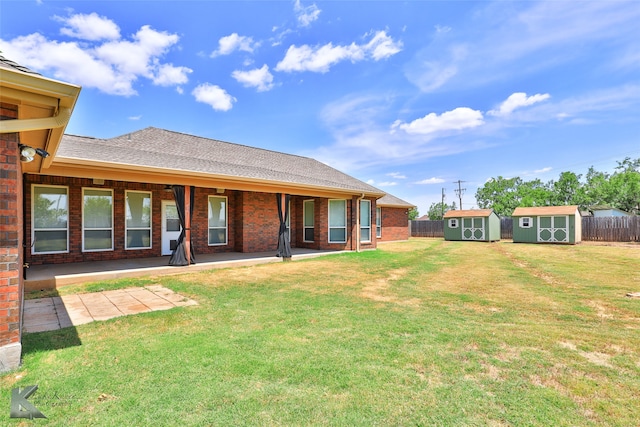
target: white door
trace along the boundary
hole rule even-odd
[[[180,224],[177,208],[174,201],[168,201],[162,201],[162,255],[170,255],[177,244],[178,239],[182,228]]]
[[[538,242],[569,242],[569,216],[543,216],[538,218],[538,223],[537,238]]]
[[[484,229],[485,225],[484,221],[484,217],[474,217],[472,218],[462,218],[462,240],[478,240],[482,241],[485,240],[484,233]]]

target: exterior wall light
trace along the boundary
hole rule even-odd
[[[20,156],[20,160],[27,163],[33,161],[36,154],[41,156],[41,157],[45,158],[49,156],[48,152],[44,150],[39,148],[35,149],[27,145],[19,144]]]

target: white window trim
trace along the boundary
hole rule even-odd
[[[207,199],[207,240],[208,246],[225,246],[229,244],[228,233],[229,222],[228,219],[228,197],[226,196],[213,195],[209,195]],[[224,228],[225,232],[225,243],[211,243],[209,240],[209,230],[215,230],[223,228],[221,227],[209,227],[208,220],[209,220],[210,198],[224,199],[225,215],[225,224]]]
[[[449,228],[458,228],[459,226],[459,220],[456,218],[452,218],[448,220]]]
[[[316,240],[307,240],[306,237],[306,233],[307,229],[311,229],[315,231],[315,199],[311,199],[307,200],[303,200],[303,241],[308,243],[312,243]],[[308,203],[312,203],[313,205],[313,225],[308,227],[305,223]]]
[[[147,250],[152,248],[153,246],[153,195],[151,191],[125,190],[125,197],[124,201],[125,205],[125,216],[124,221],[125,233],[124,238],[125,250]],[[126,211],[127,195],[130,193],[143,193],[149,195],[150,205],[149,220],[150,224],[149,227],[137,227],[131,228],[127,227],[126,215]],[[127,246],[128,236],[128,230],[146,230],[149,230],[149,247],[134,247],[132,248]]]
[[[519,224],[520,228],[532,228],[533,226],[533,224],[532,217],[520,217],[519,220]],[[524,224],[525,220],[529,223],[526,225]]]
[[[328,243],[347,243],[347,203],[346,199],[330,199],[328,202],[328,218],[327,216],[328,224]],[[344,206],[344,219],[345,227],[331,227],[331,202],[336,202],[338,201],[343,202]],[[331,241],[331,229],[345,229],[345,239],[340,241]]]
[[[31,189],[31,253],[35,255],[53,254],[62,253],[69,253],[69,186],[63,186],[40,184],[32,184]],[[35,187],[58,188],[64,188],[66,191],[67,207],[66,205],[67,215],[67,224],[66,228],[46,229],[36,230],[35,225]],[[67,250],[61,251],[35,252],[35,232],[43,230],[48,231],[59,231],[66,230]]]
[[[381,239],[382,235],[382,208],[380,207],[376,207],[376,237]]]
[[[371,241],[371,210],[371,201],[369,200],[361,200],[360,212],[362,212],[362,205],[368,203],[369,205],[369,224],[368,226],[364,226],[362,225],[362,221],[360,221],[360,229],[361,243],[370,243]],[[369,239],[367,240],[363,240],[362,237],[362,230],[364,229],[368,229],[369,231]]]
[[[114,194],[112,189],[107,189],[91,187],[83,187],[82,190],[82,252],[94,252],[113,251],[114,247]],[[109,192],[111,196],[111,228],[90,228],[89,230],[95,231],[96,230],[100,231],[111,230],[111,247],[107,249],[85,249],[85,216],[84,208],[85,206],[84,202],[85,196],[85,190],[93,190]]]

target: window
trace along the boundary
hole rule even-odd
[[[36,254],[68,252],[68,188],[55,186],[42,186],[34,185],[32,188],[32,231],[32,253]]]
[[[151,192],[125,191],[125,213],[126,217],[125,246],[126,249],[146,249],[151,248]]]
[[[303,203],[303,221],[304,235],[303,240],[306,242],[314,242],[314,211],[315,205],[314,200],[305,200]]]
[[[371,242],[371,201],[367,200],[360,200],[360,242]]]
[[[449,219],[449,228],[457,228],[459,224],[459,223],[458,219],[454,219]]]
[[[328,220],[329,224],[329,243],[346,243],[346,219],[347,213],[346,204],[346,200],[329,200],[329,216]]]
[[[532,226],[532,218],[530,217],[523,217],[519,218],[519,226],[522,228],[531,228]]]
[[[84,188],[83,193],[83,251],[90,251],[113,250],[113,195],[112,190],[96,189]]]
[[[212,246],[215,245],[223,245],[227,244],[227,198],[218,196],[209,196],[208,201],[208,244]]]
[[[381,238],[382,224],[382,218],[381,207],[377,207],[376,210],[376,236],[377,238]]]

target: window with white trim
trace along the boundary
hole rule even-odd
[[[329,207],[328,223],[329,227],[329,243],[346,243],[347,237],[347,211],[346,200],[329,200],[328,208]]]
[[[532,223],[532,218],[530,217],[522,217],[520,218],[519,219],[519,226],[522,228],[531,228],[533,224]]]
[[[451,218],[453,219],[449,219],[449,228],[457,228],[459,225],[459,220],[456,218]]]
[[[32,185],[32,253],[37,254],[68,252],[68,187]]]
[[[376,236],[377,238],[381,238],[382,222],[382,216],[381,207],[376,207]]]
[[[151,248],[152,242],[151,226],[152,222],[151,213],[152,201],[151,196],[151,192],[135,191],[125,191],[125,249],[147,249]]]
[[[83,188],[83,205],[82,209],[83,221],[83,252],[96,251],[113,250],[113,190],[107,189]]]
[[[208,196],[208,243],[210,246],[223,245],[227,244],[228,231],[227,210],[227,197],[217,196]]]
[[[314,214],[315,204],[314,200],[305,200],[303,203],[303,234],[304,232],[303,240],[306,242],[314,242]]]
[[[371,201],[367,200],[360,200],[360,242],[371,242]]]

